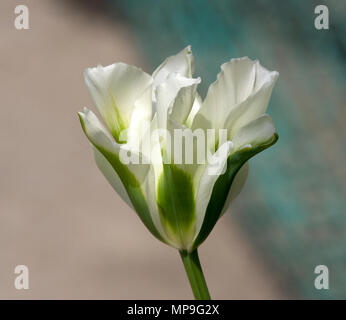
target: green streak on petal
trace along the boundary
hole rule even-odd
[[[159,209],[161,222],[166,233],[169,239],[180,246],[182,248],[186,248],[193,240],[195,229],[196,214],[195,211],[195,199],[193,187],[193,181],[188,174],[174,165],[170,164],[163,164],[163,172],[162,172],[158,182],[157,193],[157,202]]]
[[[227,165],[226,172],[218,178],[214,186],[210,200],[208,204],[204,220],[200,231],[195,241],[194,242],[192,250],[196,248],[206,239],[218,220],[222,213],[223,208],[233,181],[237,173],[244,164],[247,161],[255,155],[260,152],[275,144],[278,139],[278,135],[275,133],[270,140],[253,148],[251,147],[242,149],[230,155],[227,161]]]
[[[122,118],[114,100],[113,96],[109,93],[110,98],[112,106],[112,110],[106,109],[105,120],[110,131],[116,142],[120,144],[122,143],[126,143],[126,137],[122,137],[122,139],[120,139],[120,135],[122,131],[127,129],[128,126]],[[114,117],[114,112],[115,114],[115,120]]]

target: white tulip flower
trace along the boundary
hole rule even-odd
[[[79,114],[83,130],[93,147],[96,164],[115,190],[127,204],[135,210],[142,221],[155,237],[180,251],[195,297],[206,300],[209,296],[197,254],[197,248],[207,237],[220,217],[240,191],[246,179],[249,158],[274,144],[278,138],[273,121],[266,113],[272,90],[278,77],[278,72],[265,69],[258,61],[253,61],[246,57],[232,60],[222,65],[216,81],[211,85],[203,102],[196,90],[201,78],[193,78],[194,59],[189,46],[176,55],[169,57],[150,75],[135,67],[120,62],[106,67],[99,66],[85,70],[85,81],[104,125],[92,111],[85,108]],[[196,139],[198,132],[204,139],[187,147],[187,139],[193,143]],[[124,161],[124,156],[129,155],[138,161]],[[186,139],[184,144],[177,144],[179,135]]]

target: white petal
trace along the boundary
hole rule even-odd
[[[159,177],[163,169],[162,166],[163,163],[161,149],[160,137],[160,133],[158,129],[157,120],[157,114],[155,114],[151,123],[150,128],[150,146],[146,145],[147,148],[142,148],[146,150],[144,152],[147,157],[150,158],[152,164],[154,168],[156,180],[158,180]]]
[[[117,138],[121,131],[127,128],[129,124],[132,112],[135,106],[135,103],[152,84],[152,77],[138,68],[122,63],[118,63],[105,67],[100,66],[87,69],[84,74],[87,86],[98,110],[112,133]],[[146,95],[146,99],[141,102],[142,108],[146,108],[151,115],[151,98]]]
[[[86,108],[84,108],[79,114],[83,129],[89,140],[93,146],[94,155],[97,166],[104,175],[108,181],[114,189],[127,204],[131,207],[133,207],[126,191],[118,175],[114,169],[109,162],[99,150],[104,150],[113,154],[119,155],[120,146],[115,142],[113,138],[104,127],[94,113]]]
[[[230,203],[237,197],[243,188],[248,176],[249,166],[248,162],[246,162],[240,169],[236,175],[232,183],[231,188],[227,197],[222,213],[223,214],[226,212],[229,207]]]
[[[272,91],[278,77],[278,73],[274,71],[275,72],[270,72],[270,74],[266,76],[266,81],[255,91],[243,102],[234,107],[229,114],[225,122],[224,127],[228,129],[229,133],[228,137],[232,140],[234,136],[238,129],[244,126],[251,121],[257,118],[266,112]]]
[[[221,73],[219,76],[218,81],[219,81],[214,89],[219,92],[218,95],[224,97],[225,101],[228,105],[229,108],[243,101],[252,93],[255,81],[256,75],[255,61],[253,61],[247,57],[233,59],[229,62],[225,63],[221,66]]]
[[[118,175],[114,169],[108,161],[97,148],[93,147],[95,161],[96,161],[97,166],[111,185],[113,188],[126,203],[132,208],[133,208],[133,206],[123,184],[120,179]]]
[[[166,81],[159,85],[156,90],[158,123],[159,128],[166,128],[168,116],[172,120],[181,123],[185,122],[191,110],[195,98],[197,85],[200,83],[200,78],[197,79],[184,77],[177,73],[171,73],[168,77]]]
[[[83,111],[78,113],[80,118],[83,129],[90,142],[106,157],[106,152],[110,158],[114,156],[121,161],[121,149],[128,150],[132,154],[134,159],[138,159],[136,163],[131,162],[127,164],[123,163],[135,177],[138,183],[141,184],[143,183],[146,177],[147,173],[149,169],[149,164],[143,164],[142,155],[138,153],[134,150],[130,150],[128,146],[125,144],[120,145],[115,142],[113,138],[108,132],[99,120],[94,113],[86,108],[84,108]],[[107,158],[110,163],[111,160]]]
[[[258,90],[265,84],[272,81],[273,79],[276,80],[279,75],[277,71],[270,71],[265,68],[261,65],[259,61],[256,61],[255,66],[256,64],[256,78],[254,86],[254,92]]]
[[[195,99],[196,95],[196,91],[197,85],[201,82],[200,78],[195,79],[191,79],[186,87],[185,84],[178,92],[176,96],[171,110],[169,116],[171,120],[184,124],[187,119],[192,109]]]
[[[242,147],[246,145],[250,145],[253,147],[260,145],[271,139],[276,131],[274,124],[272,120],[269,116],[265,114],[252,121],[245,126],[239,129],[234,137],[233,141],[235,150],[239,150]]]
[[[220,146],[216,153],[213,155],[209,165],[206,166],[200,180],[196,200],[196,236],[198,235],[202,225],[206,211],[213,189],[215,183],[221,174],[225,172],[226,167],[227,163],[227,159],[232,149],[232,142],[228,141],[221,146]]]
[[[164,147],[164,160],[169,161],[168,163],[174,163],[175,166],[179,168],[192,177],[194,188],[197,191],[200,178],[206,165],[208,164],[208,155],[210,154],[207,149],[205,132],[201,129],[192,130],[184,125],[173,120],[169,119],[167,123],[167,129],[169,141]]]
[[[177,54],[169,57],[155,70],[153,74],[154,82],[154,88],[159,85],[166,80],[169,74],[174,72],[179,74],[185,77],[192,77],[194,70],[194,58],[191,50],[191,46],[187,46],[186,48],[181,51]],[[155,101],[155,97],[153,94],[153,101]]]
[[[126,134],[126,139],[127,143],[132,150],[137,150],[139,151],[138,147],[142,144],[142,140],[146,137],[147,130],[149,130],[151,119],[152,114],[151,110],[147,107],[149,102],[151,99],[152,89],[150,85],[144,92],[139,99],[136,100],[134,109],[132,113],[130,122]]]
[[[277,71],[269,71],[262,67],[258,61],[253,61],[246,57],[245,58],[233,59],[229,62],[222,65],[222,70],[218,75],[217,79],[209,88],[207,96],[200,110],[196,115],[195,120],[199,125],[208,124],[208,120],[212,128],[225,128],[229,130],[233,130],[230,136],[234,136],[234,131],[265,112],[268,104],[273,87],[278,76]]]
[[[239,103],[245,100],[252,92],[254,86],[256,73],[255,62],[246,57],[245,58],[233,59],[229,62],[226,63],[221,66],[221,72],[218,74],[217,79],[214,83],[210,85],[205,101],[204,101],[199,113],[211,121],[214,128],[221,128],[227,114]]]
[[[198,93],[196,93],[196,96],[192,107],[189,115],[186,121],[186,125],[189,127],[191,127],[195,116],[201,107],[202,103],[202,100]]]
[[[118,154],[120,149],[118,144],[116,143],[111,135],[103,125],[94,113],[86,108],[82,108],[84,109],[80,112],[78,114],[80,118],[83,129],[90,142],[98,148],[102,148],[108,151],[113,153]]]

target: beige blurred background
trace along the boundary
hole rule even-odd
[[[24,1],[30,11],[30,30],[16,31],[14,24],[16,0],[0,0],[0,81],[1,110],[0,141],[1,145],[0,174],[0,299],[191,299],[192,294],[178,252],[158,242],[145,228],[135,214],[119,199],[95,165],[90,147],[80,128],[77,113],[83,106],[92,107],[92,103],[83,81],[82,73],[85,68],[100,63],[105,65],[118,61],[138,65],[148,72],[145,61],[139,54],[128,27],[120,21],[116,23],[109,21],[101,14],[92,14],[80,9],[66,5],[65,1],[41,0]],[[216,299],[268,299],[285,298],[274,275],[266,267],[234,222],[233,217],[226,216],[221,219],[209,238],[200,249],[201,260],[212,297]],[[14,285],[14,267],[21,264],[27,265],[30,271],[29,290],[15,290]]]

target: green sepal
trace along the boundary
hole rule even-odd
[[[278,139],[277,133],[275,133],[270,140],[263,144],[254,147],[247,147],[235,152],[228,157],[226,172],[219,177],[214,185],[211,197],[207,207],[206,212],[201,229],[193,244],[191,251],[195,249],[206,239],[220,217],[233,181],[237,173],[244,164],[251,158],[258,153],[266,149],[275,144]]]

